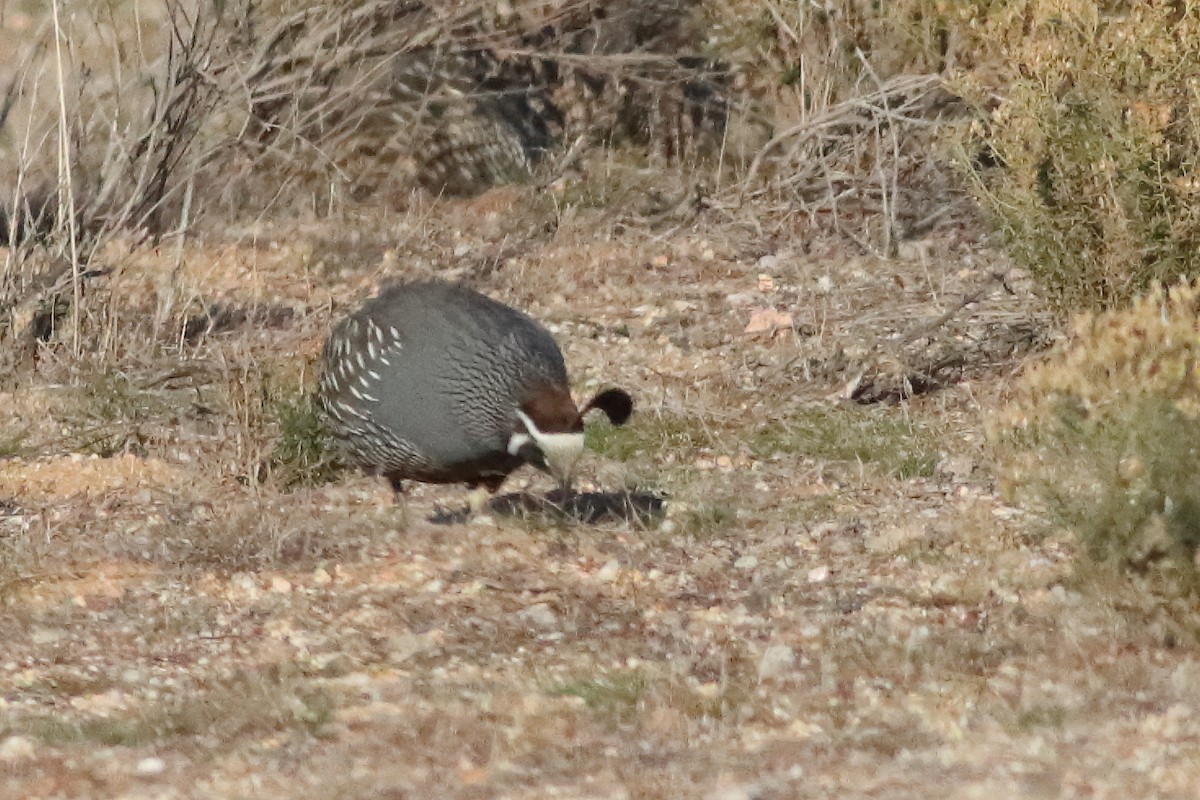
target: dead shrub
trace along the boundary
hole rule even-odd
[[[961,107],[943,85],[942,76],[962,60],[961,43],[969,41],[956,30],[968,21],[959,11],[930,0],[907,0],[885,4],[848,0],[818,4],[743,0],[730,3],[705,3],[717,46],[738,68],[739,85],[747,95],[741,117],[732,117],[728,147],[737,152],[739,120],[769,131],[765,138],[752,143],[742,188],[749,193],[782,195],[814,224],[832,226],[867,249],[891,253],[898,240],[923,233],[947,213],[947,192],[963,193],[951,174],[949,149],[940,144],[938,122]]]

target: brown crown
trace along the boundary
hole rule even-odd
[[[542,433],[579,433],[583,431],[583,419],[573,399],[565,388],[551,384],[542,384],[528,393],[520,404],[520,409],[529,417]]]

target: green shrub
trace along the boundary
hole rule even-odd
[[[1068,345],[1024,374],[1009,405],[995,421],[990,433],[1002,456],[1003,487],[1011,498],[1045,514],[1077,536],[1083,557],[1094,565],[1116,568],[1128,576],[1154,576],[1153,588],[1177,596],[1197,591],[1195,560],[1200,543],[1200,436],[1200,284],[1183,284],[1167,292],[1156,289],[1127,309],[1080,317]]]
[[[269,465],[286,487],[317,485],[337,478],[343,468],[337,457],[333,444],[310,395],[305,392],[293,395],[280,397],[273,402],[273,412],[279,433]]]
[[[1048,300],[1061,310],[1098,310],[1125,304],[1157,282],[1168,283],[1200,273],[1200,185],[1194,178],[1200,144],[1200,116],[1196,104],[1196,64],[1200,63],[1200,9],[1171,3],[1122,2],[1097,4],[1051,0],[1029,0],[1023,3],[993,4],[975,20],[974,38],[1008,56],[994,65],[999,74],[980,70],[960,81],[959,89],[992,111],[989,123],[975,126],[970,152],[990,152],[1000,168],[972,167],[977,194],[992,215],[1012,258],[1031,274]]]

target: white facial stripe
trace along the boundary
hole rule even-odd
[[[532,440],[528,434],[524,433],[514,433],[510,438],[507,448],[510,455],[517,455],[521,448]]]
[[[515,412],[525,425],[529,433],[529,437],[521,441],[521,445],[531,440],[537,445],[544,455],[548,469],[551,473],[560,478],[568,475],[584,449],[584,436],[583,432],[567,433],[542,433],[528,416],[519,409]],[[513,444],[521,434],[516,434],[510,439],[509,448],[513,452]]]

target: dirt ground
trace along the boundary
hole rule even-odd
[[[8,381],[0,411],[0,775],[0,798],[909,798],[1192,797],[1200,783],[1200,656],[1169,647],[1071,584],[1070,544],[999,500],[982,430],[1024,353],[980,346],[1048,323],[1017,275],[1006,292],[986,279],[1004,264],[966,229],[947,225],[888,260],[861,255],[790,220],[716,208],[682,222],[636,222],[615,210],[583,209],[547,221],[527,189],[500,189],[474,201],[414,202],[405,210],[215,231],[179,246],[110,250],[112,274],[89,286],[79,356],[67,330]],[[277,458],[282,405],[312,385],[317,354],[330,325],[384,277],[438,275],[465,280],[545,321],[560,339],[579,395],[615,383],[637,397],[636,420],[618,433],[597,421],[581,489],[649,492],[665,500],[662,513],[589,523],[497,511],[466,524],[426,521],[466,502],[458,487],[416,487],[401,507],[379,481],[355,474],[293,487]],[[966,353],[951,385],[897,404],[854,405],[846,390],[885,375],[905,342],[935,340]],[[216,303],[241,312],[207,335],[185,328],[188,318]],[[983,285],[981,300],[923,336],[909,337]],[[547,477],[521,472],[501,492],[548,492]]]

